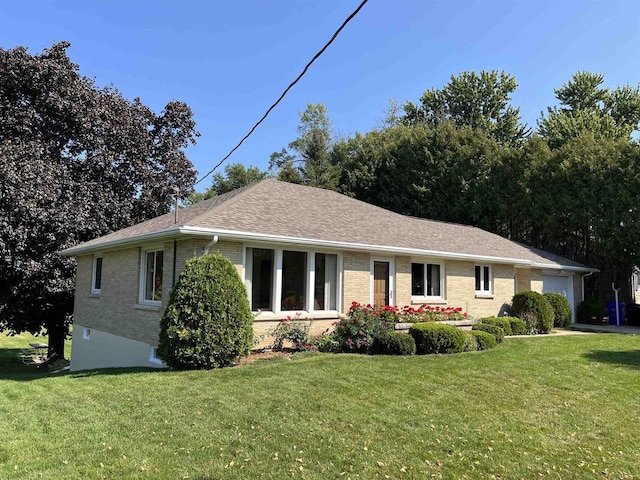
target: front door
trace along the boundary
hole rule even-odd
[[[390,266],[389,262],[381,261],[374,261],[374,305],[389,305],[389,290]]]

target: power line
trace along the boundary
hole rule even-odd
[[[229,153],[217,164],[208,172],[194,183],[194,186],[201,182],[211,174],[229,158],[268,116],[273,109],[278,105],[289,91],[306,73],[309,68],[325,51],[329,47],[344,28],[359,12],[368,1],[369,0],[363,0],[357,8],[352,12],[335,32],[330,39],[314,56],[306,65],[302,71],[294,81],[290,83],[288,87],[284,90],[278,99],[273,103],[262,117]]]

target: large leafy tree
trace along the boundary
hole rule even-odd
[[[0,329],[13,333],[28,332],[49,334],[49,356],[61,357],[72,311],[75,262],[57,253],[62,249],[169,211],[174,187],[178,187],[183,195],[191,194],[195,173],[183,150],[197,136],[191,110],[186,104],[175,101],[169,102],[159,116],[136,99],[128,101],[114,87],[98,88],[93,81],[79,74],[79,67],[70,61],[66,51],[70,43],[61,42],[34,56],[22,47],[0,51],[0,229]]]
[[[611,90],[602,86],[604,82],[604,75],[588,72],[579,72],[574,74],[571,80],[555,91],[556,97],[560,103],[560,107],[548,107],[546,116],[542,116],[538,123],[538,133],[546,139],[552,148],[560,147],[570,140],[579,136],[584,132],[589,132],[596,139],[621,139],[629,141],[633,132],[638,130],[640,119],[640,88],[627,85]]]
[[[271,154],[269,167],[277,172],[278,179],[285,181],[329,189],[337,189],[339,170],[332,159],[333,143],[331,131],[331,123],[328,117],[326,107],[321,103],[315,104],[309,103],[306,110],[300,113],[300,122],[298,126],[299,137],[290,143],[287,149]]]
[[[475,130],[483,130],[487,135],[504,144],[517,144],[528,136],[529,130],[520,120],[519,109],[510,105],[511,95],[518,86],[514,77],[504,72],[493,71],[481,71],[479,75],[475,72],[463,72],[457,76],[452,75],[449,83],[440,89],[434,88],[425,92],[417,105],[409,101],[403,107],[405,114],[399,121],[407,125],[425,125],[436,126],[444,122],[450,122],[459,127],[469,127]]]

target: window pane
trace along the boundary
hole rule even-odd
[[[268,249],[255,249],[250,249],[252,253],[252,264],[251,283],[252,307],[253,311],[262,310],[272,311],[273,287],[274,257],[274,250]]]
[[[163,251],[156,251],[155,254],[155,260],[154,283],[154,296],[153,300],[157,301],[161,301],[162,297],[162,290],[163,268]]]
[[[336,296],[337,292],[337,255],[319,254],[315,254],[315,274],[314,297],[314,310],[337,310]]]
[[[411,263],[412,285],[412,290],[411,295],[416,296],[425,296],[424,281],[424,265],[419,263]]]
[[[484,279],[483,290],[485,291],[489,291],[490,289],[490,281],[489,268],[490,267],[487,266],[483,267],[484,273]]]
[[[480,292],[481,288],[481,267],[479,266],[475,266],[475,290]]]
[[[146,261],[145,284],[145,300],[153,300],[153,293],[154,267],[155,257],[154,252],[146,252]]]
[[[441,296],[440,283],[440,265],[434,264],[427,264],[427,296]]]
[[[282,287],[281,310],[285,311],[296,310],[304,310],[306,305],[306,284],[307,272],[306,268],[307,264],[307,254],[303,252],[287,251],[283,251],[282,268]]]
[[[101,281],[102,261],[102,257],[97,257],[95,263],[95,273],[93,289],[96,290],[100,290],[101,288]]]

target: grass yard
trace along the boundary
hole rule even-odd
[[[27,337],[0,338],[0,479],[158,478],[163,479],[402,478],[500,478],[507,479],[640,478],[640,336],[605,334],[540,338],[508,339],[495,350],[454,355],[403,358],[319,354],[294,356],[294,360],[267,360],[219,371],[184,372],[115,370],[51,375],[16,363],[15,353],[28,342]]]

